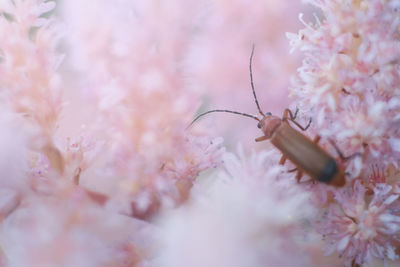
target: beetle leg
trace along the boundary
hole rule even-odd
[[[296,109],[295,116],[293,115],[292,111],[287,108],[284,111],[283,115],[283,119],[292,120],[292,121],[295,120],[298,111]]]
[[[292,119],[293,120],[295,120],[297,116],[299,109],[300,108],[296,107],[296,110],[294,115]]]
[[[358,156],[362,156],[363,154],[359,152],[357,152],[349,156],[345,156],[344,159],[346,161]]]
[[[296,177],[297,182],[299,183],[303,174],[303,172],[299,170],[298,171]]]
[[[280,165],[284,165],[286,160],[286,158],[283,154],[279,162]]]
[[[312,118],[311,117],[307,125],[304,127],[301,125],[296,121],[295,120],[297,116],[298,110],[298,108],[296,108],[296,111],[294,116],[292,112],[292,111],[288,109],[285,109],[282,120],[289,120],[295,124],[298,127],[302,130],[305,131],[310,127],[312,120]]]
[[[358,152],[353,154],[349,156],[344,156],[343,154],[335,143],[332,139],[329,139],[329,141],[334,148],[341,159],[341,160],[346,161],[351,159],[357,156],[362,156],[362,153]]]
[[[268,139],[268,137],[266,136],[262,136],[257,138],[254,140],[257,142],[263,141]]]
[[[351,267],[360,267],[360,266],[358,263],[357,265],[354,258],[351,264]]]
[[[303,131],[305,131],[310,127],[312,120],[312,119],[311,117],[307,125],[304,127],[298,123],[298,122],[294,120],[289,120],[292,122],[299,128]],[[286,118],[282,119],[285,120],[285,119]],[[286,120],[288,120],[287,117]]]
[[[296,110],[294,116],[291,110],[286,108],[284,111],[283,118],[284,119],[288,119],[292,121],[294,121],[296,118],[298,114],[299,109],[296,106]]]
[[[341,159],[344,160],[345,158],[343,154],[332,139],[329,139],[329,141],[334,148]]]
[[[294,172],[298,170],[299,169],[295,168],[287,171],[290,173],[291,172]]]

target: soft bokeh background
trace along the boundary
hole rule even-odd
[[[75,6],[74,1],[61,2],[62,15],[69,26],[68,37],[70,42],[67,48],[70,53],[64,62],[68,71],[78,71],[69,82],[77,83],[76,75],[80,74],[87,78],[82,72],[97,76],[92,78],[100,80],[107,68],[135,77],[144,91],[157,91],[166,81],[163,67],[173,68],[174,79],[178,79],[183,91],[198,101],[194,109],[199,113],[211,109],[229,109],[258,114],[251,91],[249,75],[249,60],[252,44],[256,47],[253,66],[255,84],[260,104],[264,110],[280,115],[285,107],[295,108],[294,100],[289,97],[290,78],[300,64],[300,58],[297,52],[291,54],[286,32],[296,32],[303,26],[298,17],[299,13],[305,13],[306,18],[311,18],[314,9],[297,1],[202,1],[174,1],[166,3],[131,1],[119,1],[111,3],[80,1]],[[247,119],[227,114],[213,114],[200,123],[213,132],[213,136],[224,136],[225,144],[231,146],[240,142],[249,147],[255,147],[253,137],[259,135],[256,125]],[[106,55],[119,62],[107,66]],[[160,62],[153,62],[152,56],[143,53],[154,53]],[[90,97],[101,92],[90,92],[89,84],[86,88]],[[75,96],[82,100],[82,91]],[[189,119],[193,118],[193,114],[185,114]],[[125,10],[119,10],[120,6],[125,6]],[[175,96],[175,101],[179,102],[179,98]],[[160,103],[151,103],[156,106]]]

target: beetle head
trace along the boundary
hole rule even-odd
[[[257,126],[257,127],[261,129],[266,137],[270,138],[278,127],[279,127],[282,122],[281,118],[278,117],[271,114],[271,112],[267,112],[264,116],[260,121]]]

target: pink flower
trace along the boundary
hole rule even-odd
[[[314,117],[313,131],[327,139],[332,139],[347,157],[362,152],[362,157],[358,156],[349,161],[344,161],[348,180],[353,179],[352,186],[337,190],[330,190],[323,185],[315,186],[312,190],[321,210],[327,208],[316,225],[318,232],[324,236],[326,255],[336,251],[344,260],[346,266],[368,263],[373,264],[375,260],[397,260],[398,236],[400,228],[398,182],[398,165],[400,136],[399,123],[400,99],[397,92],[400,82],[399,61],[400,57],[399,34],[399,10],[394,1],[332,1],[316,0],[311,2],[323,11],[323,18],[316,17],[315,25],[303,23],[307,26],[296,35],[288,34],[293,48],[301,51],[305,57],[293,84],[292,92],[297,98],[299,107]],[[374,166],[372,172],[367,167]]]
[[[154,259],[154,266],[176,267],[191,266],[195,267],[200,266],[236,267],[243,266],[311,266],[310,257],[307,250],[310,246],[303,238],[303,230],[299,222],[312,216],[313,210],[309,204],[308,194],[295,185],[295,181],[284,176],[294,176],[290,173],[288,174],[279,166],[272,166],[270,156],[274,158],[275,151],[269,151],[247,154],[240,150],[239,155],[228,153],[224,154],[224,169],[212,176],[203,183],[197,184],[195,191],[187,205],[169,213],[162,217],[160,232],[161,245]],[[276,174],[282,177],[277,180]],[[283,250],[285,257],[281,257]]]
[[[60,33],[56,31],[54,24],[51,24],[51,20],[39,17],[44,13],[53,9],[55,5],[53,1],[30,0],[22,1],[13,1],[5,0],[1,10],[10,16],[10,20],[1,15],[0,22],[0,37],[1,43],[0,47],[2,60],[0,66],[0,77],[1,90],[6,93],[2,94],[1,101],[9,105],[16,112],[23,114],[36,127],[40,127],[40,131],[48,137],[51,137],[56,127],[56,123],[61,107],[60,75],[57,72],[57,68],[63,56],[56,51],[57,42]],[[30,31],[39,26],[34,34]]]
[[[289,35],[294,49],[299,49],[305,56],[302,66],[298,69],[298,75],[293,84],[292,92],[297,98],[300,108],[314,116],[314,131],[326,137],[334,138],[340,147],[346,147],[346,151],[350,154],[357,152],[364,152],[364,158],[368,165],[378,158],[382,164],[386,165],[390,163],[397,164],[397,160],[400,155],[400,142],[399,123],[400,99],[396,91],[400,84],[399,64],[400,54],[400,48],[398,39],[400,22],[398,18],[399,12],[393,1],[371,0],[373,1],[311,1],[324,12],[324,18],[318,19],[315,25],[305,24],[306,28],[300,31],[298,35]]]
[[[370,190],[372,190],[379,184],[385,184],[387,181],[385,173],[385,169],[379,166],[376,166],[372,165],[371,172],[371,173],[367,182],[367,184]]]
[[[25,134],[21,117],[10,112],[0,105],[0,152],[1,150],[0,159],[0,188],[9,188],[15,190],[19,193],[24,194],[28,189],[26,173],[29,171],[29,166],[28,157],[29,153],[28,144],[29,139],[26,133]]]
[[[400,204],[398,200],[399,196],[398,192],[392,191],[392,186],[384,184],[377,184],[372,199],[368,198],[366,194],[367,189],[362,185],[360,181],[356,181],[353,187],[345,188],[335,193],[335,203],[330,204],[327,210],[316,224],[318,232],[322,234],[325,241],[325,249],[327,256],[335,251],[345,259],[345,266],[351,266],[355,263],[360,265],[366,263],[371,262],[374,258],[396,260],[398,259],[397,251],[400,226],[400,219],[399,212]]]
[[[192,135],[186,128],[199,105],[197,94],[188,90],[184,79],[185,73],[180,66],[191,37],[190,33],[196,24],[188,14],[195,11],[194,6],[180,2],[156,5],[151,2],[139,2],[134,4],[125,0],[113,5],[106,1],[94,1],[88,0],[65,2],[64,15],[68,20],[71,30],[67,40],[71,46],[71,60],[75,69],[85,74],[80,84],[89,88],[90,103],[97,111],[96,130],[102,133],[106,152],[101,157],[102,166],[97,166],[101,170],[96,173],[98,179],[113,181],[99,186],[93,178],[90,184],[110,196],[108,207],[127,214],[146,219],[158,212],[162,207],[178,205],[186,200],[196,176],[202,171],[217,166],[223,149],[220,148],[221,141],[211,141],[198,131],[192,131]],[[177,27],[176,21],[188,23],[183,27]],[[155,9],[159,13],[156,21],[152,15]],[[131,12],[142,15],[133,18]],[[88,39],[87,32],[94,32]],[[102,25],[99,31],[99,21]]]
[[[87,170],[91,165],[100,152],[102,146],[101,142],[98,141],[84,133],[75,139],[67,138],[67,142],[66,147],[63,151],[64,153],[64,159],[66,167],[66,172],[65,176],[73,179],[74,183],[80,184],[80,180],[81,174]]]
[[[1,53],[0,72],[0,102],[25,118],[25,126],[29,127],[32,140],[30,140],[31,148],[47,156],[52,167],[60,173],[63,173],[63,161],[60,152],[54,144],[54,136],[57,126],[58,119],[62,108],[61,87],[61,77],[58,71],[63,55],[57,49],[59,38],[62,32],[51,19],[41,16],[55,7],[55,1],[32,0],[16,1],[4,0],[0,7],[0,11],[8,15],[0,17],[0,49]]]
[[[152,235],[144,234],[148,241],[142,242],[145,228],[152,228],[139,221],[120,215],[108,213],[92,202],[82,190],[72,190],[61,196],[33,197],[22,201],[21,205],[2,222],[0,242],[5,259],[6,266],[53,266],[61,264],[67,266],[132,266],[142,259],[147,249],[147,243]]]

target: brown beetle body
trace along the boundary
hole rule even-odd
[[[303,172],[307,174],[313,179],[336,186],[343,186],[345,183],[344,172],[332,157],[317,144],[319,137],[314,141],[292,128],[289,124],[289,120],[294,121],[294,119],[286,117],[282,119],[276,116],[266,114],[260,122],[260,127],[264,134],[265,135],[255,140],[258,141],[269,139],[274,146],[282,152],[282,158],[280,162],[282,165],[288,158],[297,168],[298,172],[297,177],[299,181]],[[287,109],[284,113],[291,116],[291,112]]]

